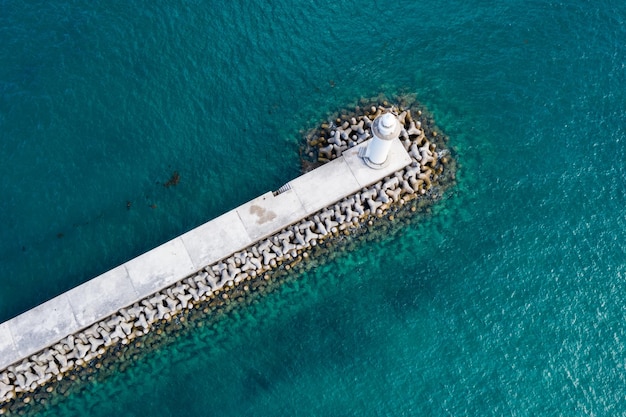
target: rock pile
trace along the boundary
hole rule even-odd
[[[305,155],[319,164],[340,157],[343,151],[371,137],[370,127],[373,119],[383,112],[392,112],[397,116],[403,127],[400,139],[413,160],[409,166],[285,229],[276,234],[201,270],[170,287],[119,311],[111,316],[0,372],[0,414],[21,409],[34,398],[45,401],[45,392],[53,392],[52,384],[87,369],[92,372],[92,366],[101,364],[103,358],[118,347],[126,345],[180,316],[183,312],[195,309],[210,311],[208,307],[218,305],[237,291],[247,292],[256,288],[255,282],[269,279],[272,271],[288,269],[293,265],[307,259],[318,244],[372,225],[374,220],[418,197],[435,199],[453,182],[455,166],[443,136],[437,133],[423,117],[420,110],[407,109],[382,103],[377,105],[357,108],[355,112],[339,116],[308,134]]]

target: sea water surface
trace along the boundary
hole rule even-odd
[[[620,1],[370,1],[168,1],[0,1],[0,320],[12,317],[262,193],[276,188],[299,174],[300,132],[364,95],[416,94],[450,138],[461,165],[457,187],[423,220],[394,237],[344,253],[211,326],[199,329],[39,414],[52,416],[165,415],[173,416],[396,415],[512,416],[537,415],[626,415],[626,5]],[[181,177],[177,186],[163,186],[176,171]]]

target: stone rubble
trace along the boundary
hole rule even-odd
[[[380,114],[390,111],[398,116],[403,128],[400,137],[412,160],[410,165],[379,182],[326,208],[270,237],[263,239],[255,244],[191,275],[176,284],[126,308],[76,334],[69,336],[34,355],[0,371],[0,406],[9,404],[0,410],[0,415],[9,411],[11,402],[26,398],[39,388],[59,381],[78,368],[85,367],[116,346],[129,344],[134,340],[149,333],[158,323],[171,320],[183,311],[196,308],[216,297],[228,298],[228,289],[242,283],[261,278],[268,272],[297,259],[308,258],[308,252],[319,243],[366,224],[373,217],[381,217],[395,205],[401,205],[430,191],[446,168],[450,153],[448,149],[442,149],[433,141],[437,136],[434,130],[427,136],[421,120],[414,116],[411,110],[390,106],[379,105],[370,107],[367,111],[336,118],[333,122],[323,125],[321,130],[309,135],[307,139],[307,156],[323,163],[341,156],[342,152],[370,138],[372,120]]]

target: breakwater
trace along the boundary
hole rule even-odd
[[[383,102],[376,105],[360,107],[354,111],[339,115],[307,135],[306,157],[314,159],[316,165],[312,171],[290,182],[274,193],[267,193],[216,220],[225,227],[216,229],[215,224],[210,222],[181,237],[181,242],[163,245],[169,252],[184,249],[190,266],[182,269],[184,277],[118,309],[113,313],[61,338],[50,345],[24,356],[0,371],[0,400],[6,404],[0,412],[17,411],[32,403],[45,401],[46,393],[53,393],[59,381],[76,379],[102,367],[106,357],[119,352],[120,347],[139,344],[148,334],[161,332],[163,323],[180,321],[186,312],[194,310],[208,314],[239,294],[252,291],[271,277],[274,271],[291,269],[294,265],[307,260],[319,245],[367,228],[384,215],[418,197],[435,199],[445,186],[441,179],[453,180],[454,172],[445,168],[451,166],[450,151],[437,139],[438,133],[421,120],[420,112]],[[377,171],[363,166],[357,153],[370,138],[369,128],[375,115],[388,110],[396,115],[404,127],[392,153],[394,161],[385,171]],[[131,280],[134,291],[142,284],[148,291],[165,281],[157,275],[161,283]],[[191,243],[202,235],[214,235],[194,251]],[[132,263],[125,267],[127,273],[147,267],[145,263]],[[221,246],[214,263],[208,254],[216,251],[209,242]],[[113,277],[123,277],[124,271],[116,268]],[[235,236],[248,236],[251,245]],[[283,229],[273,230],[276,224],[287,224]],[[227,241],[214,241],[227,237],[220,232],[229,232]],[[145,259],[158,263],[153,255]],[[231,247],[238,249],[227,254]],[[244,228],[238,235],[238,227]]]

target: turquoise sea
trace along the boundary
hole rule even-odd
[[[38,415],[55,416],[363,416],[626,416],[626,2],[614,0],[384,1],[140,1],[0,0],[0,321],[6,320],[254,197],[276,188],[299,174],[300,132],[366,95],[416,94],[451,140],[461,165],[458,184],[424,220],[381,242],[359,245],[211,326],[198,329],[102,381],[96,382]],[[181,175],[178,186],[163,186],[176,171]]]

